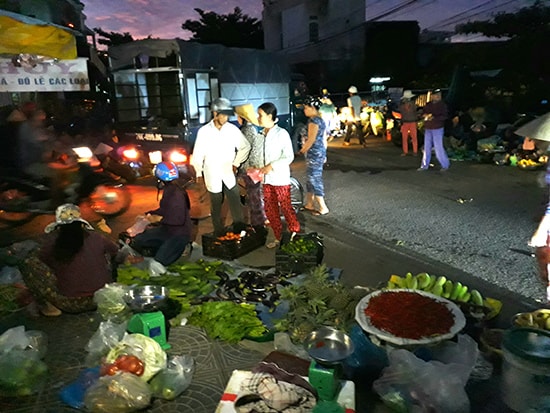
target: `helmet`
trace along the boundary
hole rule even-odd
[[[234,109],[232,105],[230,100],[222,97],[215,99],[211,102],[210,109],[212,112],[216,112],[228,115],[233,115],[234,113]]]
[[[356,86],[351,86],[348,88],[348,92],[350,93],[354,93],[354,94],[358,93],[358,90]]]
[[[154,175],[160,180],[165,182],[169,182],[178,179],[179,175],[178,169],[174,163],[170,162],[161,162],[155,166]]]
[[[318,110],[322,105],[322,103],[320,99],[316,97],[312,96],[308,96],[304,99],[303,104],[309,106],[310,106]]]

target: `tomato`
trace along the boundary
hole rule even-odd
[[[101,366],[100,373],[101,376],[109,375],[110,376],[115,375],[119,370],[119,368],[114,364],[105,364]]]
[[[119,370],[134,374],[134,375],[141,376],[144,372],[144,365],[142,361],[138,357],[131,355],[122,355],[115,360],[114,364]]]

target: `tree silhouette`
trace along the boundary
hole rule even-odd
[[[190,40],[205,44],[221,44],[230,47],[239,47],[263,49],[263,32],[261,21],[243,14],[239,7],[235,7],[233,12],[224,16],[213,12],[206,12],[198,7],[194,9],[200,16],[200,20],[186,20],[181,26],[183,30],[190,31],[193,35]]]
[[[550,6],[545,6],[542,1],[536,1],[532,6],[523,8],[515,13],[499,13],[491,20],[467,22],[456,27],[457,33],[481,33],[487,36],[500,37],[510,37],[510,56],[509,60],[510,66],[516,70],[520,70],[524,77],[533,77],[540,79],[550,80],[550,53],[547,42],[550,37]]]
[[[102,36],[98,39],[98,43],[109,47],[127,43],[131,42],[135,40],[130,33],[126,32],[122,33],[112,32],[107,32],[98,27],[93,29],[98,35]]]

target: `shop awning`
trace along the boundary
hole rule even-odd
[[[0,54],[8,55],[29,54],[46,56],[59,59],[74,59],[77,57],[76,42],[74,35],[70,29],[25,16],[0,10],[0,31],[2,34],[0,37]]]

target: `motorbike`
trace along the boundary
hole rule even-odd
[[[161,150],[148,150],[137,144],[127,144],[116,147],[104,144],[100,144],[94,152],[100,161],[104,170],[117,177],[123,178],[128,183],[133,183],[139,179],[153,176],[154,166],[162,161],[170,161],[176,164],[180,172],[185,171],[189,164],[189,157],[187,151],[183,148],[177,147]]]
[[[88,147],[76,147],[72,149],[76,163],[75,168],[67,168],[64,176],[68,183],[63,188],[63,201],[78,204],[84,201],[88,202],[92,210],[104,217],[120,215],[128,209],[131,203],[131,194],[125,185],[112,179],[110,175],[105,173],[99,161]],[[0,220],[12,224],[21,224],[30,220],[36,215],[53,212],[49,207],[52,201],[52,181],[39,180],[13,170],[3,170],[0,177]],[[64,154],[59,161],[61,162],[69,156]]]

